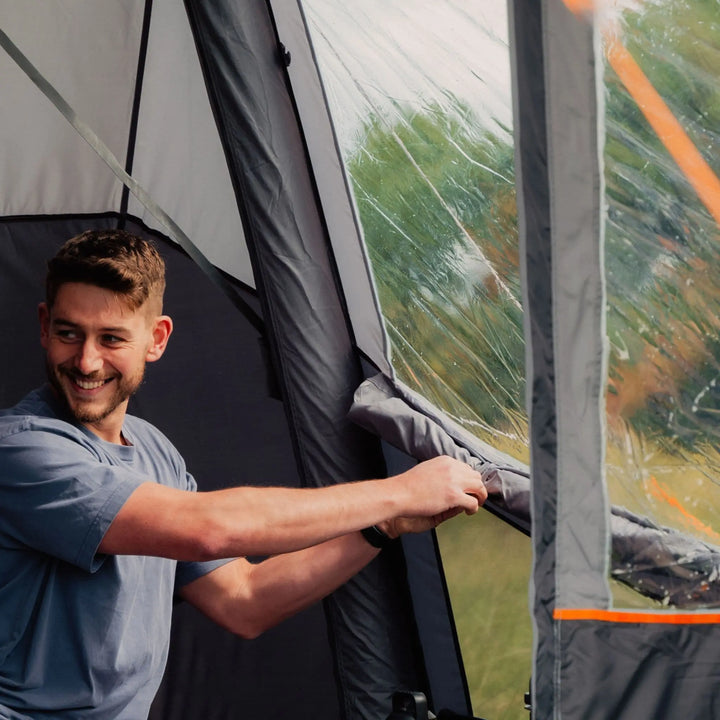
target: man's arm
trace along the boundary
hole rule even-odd
[[[358,531],[303,550],[276,556],[257,564],[251,564],[242,558],[229,563],[190,583],[180,590],[181,596],[221,626],[245,638],[255,638],[266,630],[323,598],[352,577],[376,556],[380,550],[370,545]],[[441,517],[425,518],[398,518],[382,525],[382,529],[392,537],[409,532],[421,532],[458,513],[452,512]]]
[[[277,555],[307,548],[372,525],[403,517],[437,519],[459,512],[475,513],[487,495],[481,476],[465,464],[447,457],[439,457],[419,464],[406,472],[383,480],[371,480],[310,489],[241,487],[205,493],[191,493],[148,482],[138,487],[124,504],[106,533],[98,549],[100,553],[153,555],[185,560],[202,560],[253,555]]]
[[[371,546],[358,531],[299,551],[275,556],[254,565],[241,558],[220,567],[181,588],[180,595],[219,625],[244,638],[251,639],[323,598],[353,576],[377,555],[379,550]]]

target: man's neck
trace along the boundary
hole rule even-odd
[[[131,445],[123,435],[122,430],[126,413],[124,407],[118,407],[108,416],[96,422],[80,422],[84,427],[104,441],[121,445]]]

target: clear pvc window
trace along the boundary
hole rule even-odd
[[[650,595],[663,605],[702,604],[712,573],[685,563],[702,544],[720,545],[720,340],[720,94],[716,72],[720,65],[720,14],[715,0],[645,0],[608,8],[602,28],[605,63],[605,159],[607,319],[610,352],[607,403],[607,476],[611,502],[646,518],[659,527],[667,527],[686,552],[674,556],[660,552],[655,558],[658,568],[667,567],[667,583],[661,577]],[[638,593],[616,592],[616,604],[649,602]],[[684,596],[673,591],[674,580],[684,573],[691,581]],[[615,577],[626,578],[620,567]]]
[[[528,461],[525,402],[524,349],[514,174],[510,58],[506,4],[495,0],[420,0],[410,3],[397,0],[365,0],[354,4],[338,0],[304,0],[303,5],[361,223],[390,343],[392,366],[400,379],[488,443],[521,460]],[[496,718],[521,716],[530,672],[531,635],[527,596],[530,561],[530,540],[485,513],[473,518],[457,518],[439,529],[439,538],[475,712]]]
[[[486,441],[526,461],[527,457],[524,397],[524,353],[519,279],[507,20],[504,2],[380,2],[342,3],[331,0],[312,0],[304,3],[342,151],[352,185],[392,347],[392,364],[399,377]]]

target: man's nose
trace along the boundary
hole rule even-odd
[[[75,357],[75,366],[83,375],[89,375],[102,369],[103,361],[101,350],[94,341],[88,339],[79,345],[77,353]]]

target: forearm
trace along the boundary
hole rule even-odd
[[[487,495],[480,475],[464,464],[447,458],[437,458],[418,465],[405,473],[386,479],[340,484],[322,488],[309,489],[241,487],[205,493],[192,493],[148,482],[137,488],[126,501],[103,538],[98,552],[113,554],[155,555],[182,560],[202,560],[228,557],[277,555],[303,549],[369,526],[404,517],[422,519],[420,530],[433,526],[445,517],[462,511],[474,513]]]
[[[263,630],[273,626],[286,618],[324,598],[351,578],[377,556],[379,550],[369,545],[358,531],[298,552],[274,557],[253,567],[253,584],[259,623],[264,625]]]
[[[273,555],[297,550],[374,525],[384,524],[394,536],[403,532],[417,532],[427,529],[460,512],[475,513],[487,496],[481,475],[464,464],[446,457],[440,457],[419,464],[407,472],[382,480],[373,480],[336,485],[319,489],[249,488],[221,491],[219,496],[233,497],[233,502],[216,503],[224,517],[223,528],[229,524],[238,529],[237,542],[245,551],[232,553],[238,555]],[[247,522],[243,524],[236,522],[240,516]]]
[[[229,531],[225,539],[232,544],[230,555],[277,555],[307,548],[395,517],[408,505],[407,493],[395,477],[390,479],[351,483],[317,489],[255,488],[239,488],[221,492],[217,497],[209,498],[214,506],[212,510],[221,534]]]
[[[406,492],[397,477],[314,489],[240,487],[205,493],[188,493],[152,483],[141,485],[128,499],[103,539],[99,551],[110,554],[157,555],[182,560],[203,560],[227,557],[279,555],[309,547],[393,517],[407,505]]]
[[[260,563],[250,564],[241,559],[219,569],[183,589],[182,596],[224,627],[246,638],[253,638],[287,618],[321,600],[352,577],[375,557],[379,551],[368,543],[358,531],[306,549],[272,557]]]

